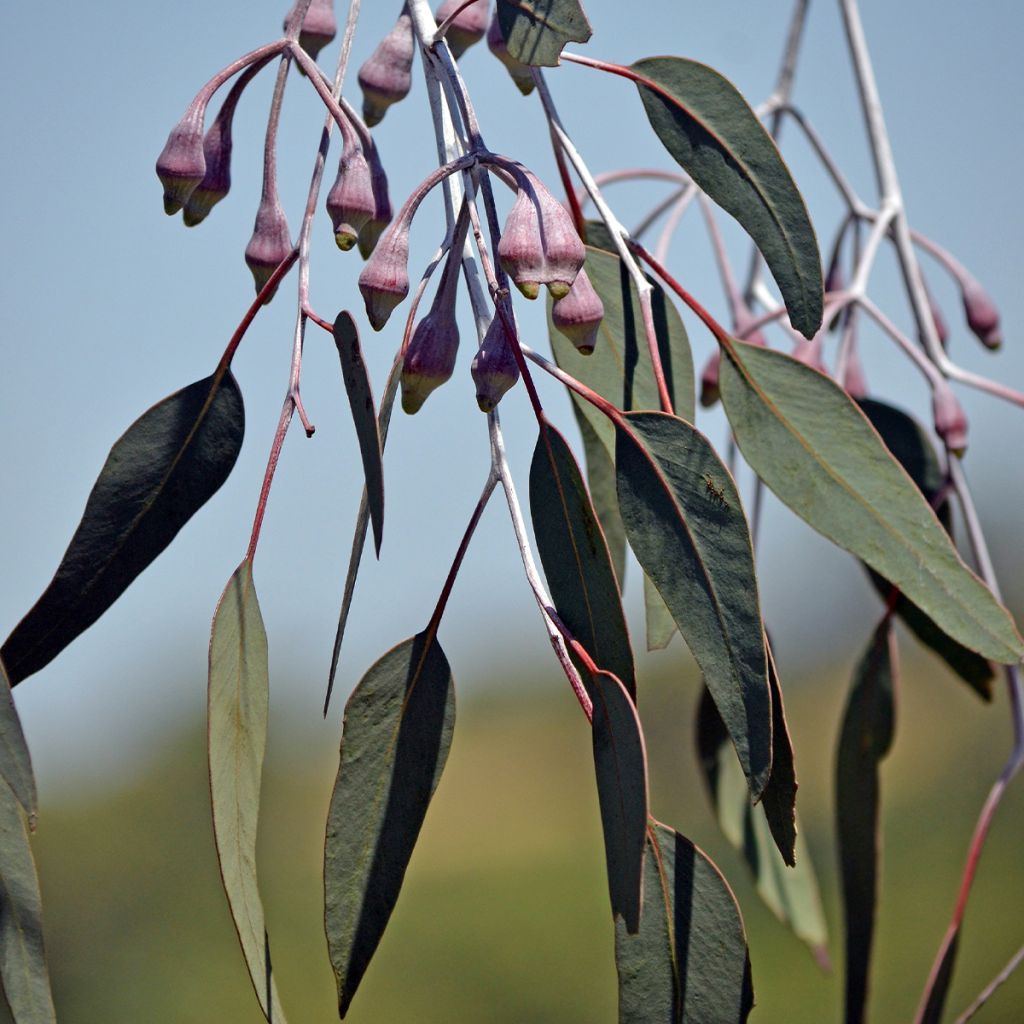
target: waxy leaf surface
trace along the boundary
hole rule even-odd
[[[743,1024],[754,1003],[745,933],[739,909],[727,883],[710,859],[687,839],[652,819],[649,826],[644,874],[644,904],[639,933],[630,936],[621,920],[616,927],[616,960],[619,982],[619,1024]]]
[[[582,6],[577,0],[497,0],[497,15],[510,55],[524,64],[539,66],[558,66],[562,49],[569,42],[585,43],[591,38],[592,31]]]
[[[431,798],[440,779],[450,747],[455,717],[455,695],[449,664],[435,636],[421,633],[390,650],[369,669],[347,702],[339,768],[328,816],[324,860],[325,920],[329,952],[338,987],[339,1013],[344,1017],[392,913]]]
[[[362,355],[357,328],[350,314],[343,311],[336,318],[333,331],[342,369],[343,379],[353,418],[363,466],[368,508],[373,529],[376,551],[379,556],[382,540],[384,509],[384,491],[381,440],[366,363]]]
[[[721,362],[720,379],[723,403],[738,444],[748,463],[777,496],[824,536],[859,557],[902,591],[941,629],[962,644],[995,661],[1010,663],[1024,658],[1024,644],[1009,615],[981,580],[966,567],[930,506],[849,396],[822,373],[779,352],[732,341]]]
[[[630,69],[643,78],[637,85],[650,123],[669,152],[705,193],[738,220],[756,244],[778,284],[794,327],[810,339],[821,325],[823,309],[823,282],[818,244],[803,199],[773,141],[741,94],[730,82],[708,66],[678,57],[655,57],[635,62]]]
[[[582,678],[593,704],[592,734],[596,776],[604,837],[610,897],[613,915],[621,918],[628,933],[634,934],[639,930],[643,895],[643,864],[648,811],[648,793],[646,755],[640,723],[632,699],[621,682],[610,673],[602,671],[595,674],[583,674]]]
[[[759,798],[770,776],[772,729],[766,654],[749,530],[733,480],[705,437],[687,422],[663,413],[631,413],[619,429],[616,459],[619,503],[627,538],[643,569],[654,582],[699,665],[731,737],[754,799]]]
[[[891,748],[895,721],[894,682],[897,663],[894,636],[890,622],[885,622],[875,633],[856,670],[841,727],[836,764],[837,839],[845,923],[845,999],[847,1024],[857,1024],[866,1018],[869,975],[878,888],[880,782],[878,765]]]
[[[10,789],[31,821],[36,817],[37,794],[29,751],[2,659],[0,659],[0,778]]]
[[[218,371],[159,402],[135,421],[113,447],[88,500],[82,518],[51,583],[0,649],[12,686],[45,666],[112,605],[133,580],[166,548],[189,519],[223,485],[239,454],[244,432],[244,412],[241,393],[230,371]]]
[[[530,507],[537,546],[556,610],[567,627],[599,666],[617,676],[635,701],[636,685],[633,656],[617,581],[605,541],[573,454],[562,435],[548,424],[540,430],[530,472]]]
[[[646,573],[643,580],[646,630],[646,644],[648,651],[659,650],[666,648],[677,631],[674,619],[659,592]]]
[[[244,560],[232,576],[221,597],[214,618],[209,651],[208,728],[208,753],[214,832],[223,885],[251,979],[265,1017],[274,1024],[285,1024],[270,965],[269,940],[257,881],[256,850],[262,770],[266,743],[269,688],[267,638],[253,582],[251,562]]]

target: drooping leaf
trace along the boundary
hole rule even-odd
[[[648,651],[661,650],[668,646],[677,631],[672,615],[656,587],[645,573],[643,580],[646,628],[646,643]]]
[[[740,222],[760,250],[779,287],[794,327],[811,339],[821,326],[823,311],[823,280],[817,239],[801,195],[774,142],[744,98],[728,80],[706,65],[677,57],[656,57],[635,62],[629,70],[642,77],[637,84],[649,121],[665,147],[704,192]]]
[[[267,639],[253,581],[251,564],[246,558],[235,571],[222,594],[214,618],[209,651],[208,750],[214,834],[224,889],[251,979],[263,1013],[272,1024],[285,1024],[272,971],[264,912],[257,881],[256,848],[262,771],[266,740],[269,688]]]
[[[811,948],[819,962],[826,963],[827,927],[822,907],[816,875],[802,834],[798,830],[795,839],[795,866],[787,867],[772,836],[763,808],[751,805],[745,781],[728,740],[728,735],[712,699],[705,687],[699,706],[696,737],[699,757],[712,802],[723,834],[742,855],[754,876],[758,894],[771,911]]]
[[[530,470],[530,507],[537,546],[556,610],[567,627],[599,666],[618,678],[635,701],[636,685],[633,655],[620,597],[619,589],[605,541],[573,454],[562,435],[547,423],[540,430]]]
[[[381,439],[367,367],[362,355],[357,328],[350,314],[344,311],[338,315],[334,324],[333,333],[341,364],[343,379],[353,418],[363,466],[368,507],[373,528],[376,552],[379,556],[382,539],[384,508],[384,493]]]
[[[624,584],[626,543],[624,530],[619,512],[616,492],[615,473],[613,458],[588,421],[581,417],[576,417],[582,439],[587,470],[587,480],[594,510],[602,527],[620,590]]]
[[[619,503],[627,538],[643,569],[653,580],[699,665],[731,737],[754,799],[761,796],[771,771],[771,711],[764,640],[749,530],[734,483],[706,438],[687,422],[664,413],[627,414],[625,426],[619,428],[616,459]]]
[[[944,472],[926,431],[915,419],[899,409],[875,399],[861,399],[858,404],[888,447],[935,510],[940,521],[952,537],[949,502],[942,499],[936,507],[944,483]],[[987,660],[946,635],[932,620],[900,593],[893,609],[919,640],[946,661],[950,668],[966,682],[985,700],[991,700],[991,683],[994,676],[993,668]],[[872,570],[867,569],[873,584],[883,599],[889,599],[893,586]]]
[[[34,824],[37,808],[37,794],[29,751],[19,716],[15,707],[5,667],[0,658],[0,779],[7,784],[29,818],[30,824]]]
[[[780,352],[732,341],[721,362],[720,381],[723,403],[742,454],[758,475],[782,500],[824,536],[862,559],[896,586],[947,634],[987,658],[1008,663],[1024,658],[1024,644],[1009,615],[979,578],[966,567],[932,509],[853,401],[824,374]]]
[[[846,1024],[857,1024],[865,1019],[878,887],[880,781],[879,764],[891,748],[895,721],[894,685],[897,666],[894,635],[888,619],[876,631],[857,668],[843,718],[837,752],[836,787],[837,839],[845,923],[845,962],[846,966],[845,1015]]]
[[[20,800],[6,783],[0,779],[0,980],[7,1003],[17,1024],[55,1024],[56,1018],[44,948],[40,890],[27,827]]]
[[[403,878],[431,798],[440,779],[450,747],[455,715],[454,689],[449,664],[435,636],[421,633],[391,649],[367,671],[346,705],[339,769],[330,805],[325,844],[325,921],[330,957],[337,983],[340,1015],[344,1017],[396,904]]]
[[[539,66],[558,66],[562,49],[569,42],[585,43],[591,38],[592,31],[579,0],[497,0],[497,15],[510,55],[523,64]]]
[[[772,773],[768,784],[762,796],[761,804],[772,835],[784,862],[791,867],[795,864],[795,845],[797,833],[796,816],[796,795],[798,787],[795,770],[794,752],[786,718],[780,679],[771,646],[766,634],[765,643],[768,662],[768,676],[772,707]]]
[[[620,916],[628,933],[634,934],[639,930],[643,895],[643,866],[648,807],[647,766],[642,731],[633,701],[623,685],[613,674],[602,671],[595,674],[581,674],[593,706],[593,749],[605,848],[610,897],[613,916]]]
[[[12,686],[42,668],[103,614],[145,568],[169,545],[182,527],[225,481],[239,454],[244,431],[244,412],[241,393],[231,372],[224,369],[169,396],[140,416],[113,446],[87,502],[83,516],[51,583],[5,642],[1,651]]]
[[[619,1024],[741,1024],[746,1021],[753,1005],[753,991],[742,917],[729,886],[711,860],[687,839],[652,819],[648,829],[648,844],[645,860],[643,913],[638,934],[629,935],[622,921],[616,927],[616,959],[619,981]]]

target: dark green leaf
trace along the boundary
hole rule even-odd
[[[214,617],[209,653],[208,740],[210,783],[215,838],[223,884],[249,973],[264,1015],[275,1024],[285,1023],[270,965],[269,943],[257,881],[256,848],[262,771],[266,740],[269,688],[267,639],[253,581],[251,564],[247,559],[235,570],[222,595]]]
[[[381,440],[367,368],[361,352],[357,328],[350,314],[344,311],[338,314],[333,331],[340,359],[344,383],[354,421],[363,466],[368,506],[374,534],[376,552],[379,556],[382,539],[384,508],[384,491]]]
[[[646,644],[649,651],[665,649],[677,631],[674,619],[656,587],[645,573],[643,580],[646,627]]]
[[[936,504],[944,484],[944,472],[926,431],[915,419],[900,410],[880,401],[862,398],[858,403],[891,452],[903,466],[919,489],[935,510],[944,527],[952,536],[949,503],[943,500]],[[991,683],[994,676],[993,668],[987,660],[946,635],[932,620],[900,593],[893,609],[919,640],[945,660],[949,667],[986,700],[991,700]],[[872,570],[867,569],[872,582],[882,598],[889,600],[893,586]]]
[[[942,954],[927,1001],[916,1019],[914,1024],[941,1024],[946,1000],[948,994],[957,955],[960,937],[960,930],[958,926],[956,931],[944,938]]]
[[[635,62],[630,69],[643,78],[638,87],[648,118],[665,147],[704,192],[739,221],[760,250],[779,287],[794,327],[810,339],[821,326],[823,310],[823,281],[818,244],[803,199],[773,141],[740,93],[721,74],[698,62],[675,57],[656,57]]]
[[[820,533],[868,563],[895,585],[946,633],[984,656],[1007,664],[1024,658],[1024,644],[1009,615],[981,580],[966,567],[932,509],[853,401],[824,374],[780,352],[732,341],[719,369],[722,399],[739,447],[751,467],[778,496]]]
[[[8,785],[27,815],[33,827],[37,808],[37,794],[30,756],[19,716],[14,703],[5,667],[0,658],[0,778]]]
[[[618,252],[612,235],[603,221],[589,219],[584,222],[584,231],[583,240],[588,246],[614,254]]]
[[[643,914],[638,935],[630,936],[621,921],[616,928],[616,959],[619,981],[619,1022],[625,1024],[741,1024],[746,1021],[753,1005],[753,990],[742,918],[730,888],[711,860],[687,839],[652,819],[648,832],[648,846],[645,861]]]
[[[588,420],[578,415],[577,419],[586,458],[587,478],[593,507],[604,533],[620,590],[624,583],[626,540],[617,501],[614,463],[611,455]]]
[[[538,550],[558,615],[599,667],[617,676],[635,701],[636,685],[633,656],[617,583],[607,547],[576,462],[563,436],[548,424],[540,429],[530,472],[530,508]]]
[[[325,844],[325,919],[330,957],[338,986],[339,1012],[344,1017],[395,906],[411,854],[431,798],[440,779],[450,747],[455,715],[455,699],[450,667],[435,636],[421,633],[393,648],[370,668],[347,702],[339,769],[330,805]]]
[[[50,585],[8,638],[1,651],[12,686],[42,668],[105,612],[132,582],[172,541],[182,527],[225,481],[239,455],[244,429],[244,412],[241,394],[230,371],[224,370],[176,392],[147,411],[116,441],[91,492],[81,521]]]
[[[846,1024],[857,1024],[865,1019],[870,963],[878,888],[879,835],[878,830],[880,790],[878,766],[892,745],[895,717],[894,694],[896,654],[891,622],[887,619],[876,631],[856,670],[842,724],[837,755],[836,780],[837,837],[846,933],[845,961],[846,965]]]
[[[38,880],[29,840],[28,830],[19,799],[4,782],[0,779],[0,975],[6,1000],[17,1024],[55,1024],[56,1019],[44,949],[41,900]]]
[[[646,754],[640,723],[632,699],[621,682],[612,674],[602,671],[595,674],[585,673],[582,677],[593,704],[593,748],[604,839],[612,914],[621,917],[628,933],[634,934],[639,930],[643,893],[643,867],[645,838],[648,815],[648,796]]]
[[[796,818],[796,795],[798,786],[796,778],[793,748],[785,716],[783,696],[777,668],[767,635],[765,641],[768,660],[768,676],[772,707],[772,773],[761,802],[765,816],[778,849],[785,863],[791,867],[795,865],[795,845],[797,833]]]
[[[569,42],[585,43],[591,38],[592,31],[579,0],[497,0],[497,14],[510,56],[527,65],[558,66],[562,49]]]
[[[699,665],[733,741],[754,799],[760,798],[771,772],[771,710],[763,632],[750,536],[738,494],[729,473],[705,437],[687,422],[664,413],[630,413],[619,430],[616,459],[619,503],[627,538],[643,569],[653,580]]]

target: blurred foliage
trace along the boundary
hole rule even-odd
[[[460,709],[450,761],[430,811],[392,923],[348,1017],[354,1024],[463,1021],[505,1024],[614,1021],[616,995],[602,843],[588,732],[572,698],[550,667],[537,668],[535,682],[518,665],[467,696]],[[172,736],[115,789],[43,792],[36,841],[58,1015],[64,1024],[129,1021],[150,1024],[258,1024],[259,1015],[219,883],[209,815],[203,727]],[[986,708],[936,661],[923,658],[904,668],[893,754],[883,767],[884,858],[871,1020],[883,1024],[910,1019],[953,903],[963,857],[977,811],[1010,743],[1002,694]],[[759,904],[744,865],[716,830],[690,739],[700,685],[677,640],[666,653],[652,656],[639,683],[652,765],[652,810],[708,851],[736,889],[749,931],[757,1004],[753,1020],[807,1024],[840,1020],[841,977],[820,972],[805,948]],[[335,1020],[334,989],[323,936],[321,874],[323,826],[336,764],[337,716],[324,724],[312,711],[307,721],[272,722],[261,835],[262,881],[281,996],[292,1023]],[[1024,843],[1024,793],[1018,785],[999,811],[972,898],[949,1010],[958,1014],[1024,940],[1020,919],[1024,890],[1019,851]],[[784,681],[797,756],[802,818],[822,882],[836,965],[841,963],[831,807],[833,749],[849,673],[832,665],[807,679]],[[1019,1023],[1024,999],[1024,975],[1013,978],[977,1017],[979,1024]]]

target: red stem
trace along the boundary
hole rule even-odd
[[[259,497],[246,558],[251,564],[254,558],[268,501],[270,489],[279,459],[284,440],[296,405],[290,391],[285,400],[273,441]]]

